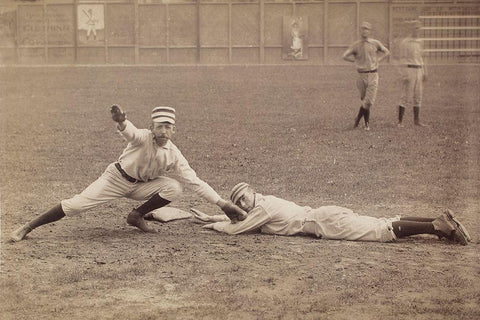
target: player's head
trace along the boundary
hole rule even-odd
[[[232,188],[230,198],[233,203],[248,213],[250,211],[255,207],[255,193],[253,189],[250,185],[244,182],[242,182],[237,184]]]
[[[151,126],[151,130],[154,135],[154,138],[158,146],[165,146],[168,140],[172,138],[174,134],[176,129],[175,124],[175,109],[170,107],[164,106],[154,107],[151,114],[151,119],[152,121]]]
[[[418,20],[413,20],[415,21],[411,21],[410,25],[410,29],[412,36],[416,37],[418,36],[420,31],[422,27],[422,23]]]
[[[360,34],[362,38],[367,38],[370,34],[372,28],[370,23],[365,21],[366,22],[362,22],[360,26]]]

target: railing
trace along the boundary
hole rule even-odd
[[[122,64],[135,65],[200,64],[343,64],[341,54],[358,36],[358,26],[365,19],[373,24],[373,37],[380,40],[393,51],[391,62],[395,61],[396,44],[405,34],[404,24],[406,20],[420,19],[424,25],[422,36],[430,63],[480,63],[480,3],[476,1],[436,1],[368,0],[281,1],[260,0],[246,1],[223,0],[217,1],[106,0],[1,0],[0,5],[0,64]],[[291,54],[294,21],[302,44],[301,55]]]

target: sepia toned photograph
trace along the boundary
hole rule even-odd
[[[5,320],[40,319],[104,320],[191,319],[432,320],[477,320],[480,313],[480,2],[473,0],[0,0],[0,318]]]

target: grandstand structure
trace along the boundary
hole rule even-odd
[[[405,26],[409,20],[420,20],[423,24],[422,36],[428,61],[433,64],[480,63],[480,0],[440,0],[434,1],[400,0],[295,0],[1,0],[0,5],[0,65],[64,65],[101,64],[120,65],[178,65],[191,64],[208,65],[251,64],[255,65],[282,64],[332,65],[345,63],[341,59],[341,54],[359,35],[359,26],[362,21],[370,21],[374,27],[373,36],[389,46],[393,53],[389,63],[395,63],[396,44],[406,33]],[[292,54],[291,48],[301,46],[300,54]]]

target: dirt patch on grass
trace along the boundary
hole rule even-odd
[[[372,132],[350,129],[359,104],[354,70],[346,67],[281,67],[35,68],[3,68],[0,74],[5,88],[1,110],[2,179],[1,188],[1,309],[3,319],[412,319],[476,319],[480,318],[479,199],[480,68],[475,66],[431,67],[422,116],[429,128],[413,127],[411,110],[407,108],[405,129],[396,128],[396,106],[400,93],[396,71],[391,67],[381,68],[378,99],[371,116]],[[307,237],[281,237],[265,235],[228,236],[205,230],[192,219],[156,224],[159,234],[144,234],[126,225],[125,216],[138,203],[128,200],[118,200],[84,214],[37,229],[25,241],[13,244],[7,242],[9,232],[44,210],[82,190],[102,173],[105,167],[117,158],[125,146],[114,130],[107,107],[117,102],[127,110],[129,119],[140,127],[146,127],[151,106],[167,104],[177,108],[179,121],[175,141],[198,174],[225,197],[236,182],[248,181],[264,194],[272,194],[310,206],[338,204],[372,216],[414,215],[435,217],[444,208],[451,208],[472,234],[473,243],[465,248],[429,237],[416,237],[389,244],[318,240]],[[211,214],[219,211],[187,191],[174,206],[187,210],[193,206]]]

